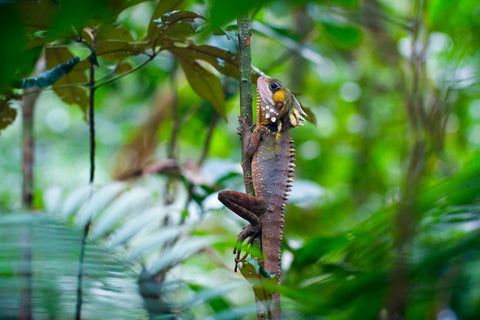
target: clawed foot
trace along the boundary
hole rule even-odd
[[[238,268],[238,264],[243,261],[248,257],[249,253],[248,251],[241,257],[242,249],[244,241],[247,239],[247,245],[250,246],[260,235],[260,228],[253,228],[251,224],[250,224],[245,227],[239,235],[235,246],[233,252],[236,256],[235,257],[235,264],[234,271],[237,272]]]
[[[245,120],[241,117],[239,116],[238,120],[240,125],[240,126],[238,129],[238,134],[242,136],[246,136],[244,135],[252,132],[255,125],[252,121],[248,115]]]

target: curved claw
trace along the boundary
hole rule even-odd
[[[242,132],[252,132],[254,127],[255,127],[255,123],[253,123],[252,122],[249,116],[247,116],[245,120],[241,117],[239,115],[238,119],[240,126],[238,129],[238,134],[242,135]],[[250,124],[248,125],[247,123],[252,123]]]
[[[241,252],[241,248],[243,247],[243,243],[247,238],[247,246],[251,246],[253,242],[260,234],[259,232],[254,233],[244,237],[243,232],[239,234],[239,239],[238,239],[234,248],[233,253],[236,255],[234,259],[235,263],[234,272],[237,272],[238,268],[238,263],[243,261],[248,257],[249,253],[248,251],[244,253],[243,257],[240,258]]]

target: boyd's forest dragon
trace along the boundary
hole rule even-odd
[[[255,197],[236,191],[226,190],[219,192],[218,198],[227,207],[241,217],[250,222],[241,232],[238,236],[238,242],[234,252],[237,253],[236,264],[241,260],[239,246],[248,238],[250,243],[255,239],[260,238],[261,240],[265,270],[272,275],[276,275],[280,282],[281,262],[281,246],[284,220],[283,213],[293,180],[295,164],[293,141],[290,136],[290,128],[303,125],[305,114],[295,96],[278,80],[260,76],[257,81],[258,100],[257,111],[257,124],[254,131],[240,119],[243,150],[251,161],[252,175]],[[274,319],[280,319],[280,297],[278,293],[272,293],[270,311]]]

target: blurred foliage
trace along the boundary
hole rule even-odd
[[[74,314],[74,297],[81,227],[93,216],[86,257],[85,309],[89,319],[98,308],[98,318],[144,318],[155,315],[219,319],[256,318],[253,292],[241,275],[233,273],[232,244],[243,223],[215,200],[219,189],[244,189],[239,167],[240,145],[235,127],[238,115],[236,34],[235,20],[238,14],[252,14],[252,62],[260,71],[283,81],[316,120],[292,132],[297,146],[297,176],[287,210],[283,262],[282,300],[285,318],[379,319],[399,318],[476,319],[480,317],[480,230],[480,171],[479,2],[474,0],[398,1],[381,0],[281,1],[108,0],[96,1],[40,0],[36,1],[0,1],[0,145],[0,212],[0,283],[0,316],[11,317],[17,312],[24,283],[25,247],[32,250],[34,316],[41,318],[70,317]],[[35,107],[35,216],[21,209],[21,100],[32,91],[41,91]],[[85,121],[92,84],[95,90],[96,130],[96,190],[89,199],[88,176],[88,129]],[[15,88],[22,79],[41,88],[24,89]],[[70,70],[63,67],[76,56],[81,60]],[[95,80],[90,84],[90,68],[96,59]],[[253,264],[243,271],[258,276]],[[62,78],[53,77],[52,70],[62,70]]]

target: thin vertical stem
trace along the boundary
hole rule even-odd
[[[94,109],[94,97],[96,88],[95,85],[95,81],[94,64],[91,62],[89,72],[90,76],[89,89],[89,122],[90,144],[90,171],[89,182],[91,189],[90,198],[93,193],[93,187],[95,172],[95,132]],[[84,264],[86,245],[86,239],[87,239],[91,223],[91,219],[90,217],[84,228],[82,238],[79,262],[79,266],[77,284],[77,292],[76,315],[76,320],[80,320],[83,301],[83,286]]]
[[[23,178],[22,189],[22,207],[28,210],[33,209],[34,191],[33,193],[34,183],[34,136],[33,132],[34,118],[34,108],[40,92],[28,95],[24,95],[22,109],[22,174]],[[22,264],[20,273],[22,280],[21,301],[19,311],[19,319],[25,320],[32,319],[32,275],[33,277],[32,266],[31,229],[27,223],[21,237],[21,246]]]
[[[249,17],[245,16],[237,19],[238,29],[239,66],[239,71],[240,107],[240,116],[243,120],[246,126],[248,127],[252,125],[252,83],[251,58],[251,49],[250,45],[251,29]],[[242,149],[242,167],[244,172],[246,192],[250,195],[254,195],[252,179],[251,165],[248,158]]]

